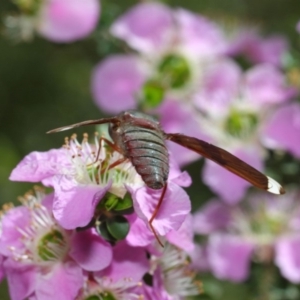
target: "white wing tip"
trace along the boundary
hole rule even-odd
[[[276,181],[273,179],[267,176],[268,180],[268,187],[267,191],[274,194],[284,194],[285,192],[284,188]]]

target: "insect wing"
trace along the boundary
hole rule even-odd
[[[95,124],[114,123],[120,122],[118,117],[113,117],[111,118],[104,118],[96,120],[91,120],[85,121],[78,123],[66,126],[65,126],[48,131],[47,133],[54,133],[64,131],[75,128],[79,127],[84,126]]]
[[[285,192],[282,186],[273,179],[263,174],[257,170],[235,156],[223,149],[196,138],[191,137],[180,134],[172,134],[166,133],[166,139],[174,142],[193,151],[194,151],[206,158],[211,160],[223,167],[229,171],[235,174],[249,182],[256,187],[263,189],[275,194],[284,194]]]

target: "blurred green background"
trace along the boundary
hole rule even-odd
[[[7,179],[13,167],[27,154],[32,151],[43,151],[53,148],[57,148],[62,145],[65,134],[45,135],[46,130],[88,119],[99,118],[103,115],[93,103],[90,91],[90,79],[92,67],[104,56],[121,50],[104,37],[107,27],[115,17],[139,1],[115,0],[102,1],[102,16],[97,30],[87,39],[70,44],[55,44],[41,38],[37,37],[30,43],[15,43],[4,35],[4,27],[1,23],[0,52],[0,198],[1,203],[11,202],[31,188],[30,184],[11,182]],[[260,26],[263,34],[283,34],[289,39],[292,49],[300,50],[300,37],[295,30],[295,26],[300,17],[300,0],[187,0],[185,1],[164,1],[173,6],[180,6],[211,17],[245,22]],[[247,284],[236,286],[229,283],[223,283],[220,287],[221,291],[215,291],[216,299],[247,299]],[[9,0],[0,0],[0,15],[2,19],[9,13],[16,11],[16,7]],[[199,162],[188,168],[194,178],[198,180],[199,176],[199,169],[203,163]],[[5,281],[1,286],[0,293],[0,300],[8,300]],[[188,189],[191,195],[199,195],[199,186]],[[203,199],[209,197],[209,191],[204,188],[200,190]],[[79,133],[84,131],[75,130]]]

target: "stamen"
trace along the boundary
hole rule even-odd
[[[32,190],[28,192],[23,196],[18,199],[28,210],[30,218],[30,222],[23,227],[15,227],[21,236],[20,240],[25,247],[21,249],[13,247],[9,248],[12,253],[12,257],[17,261],[41,263],[48,261],[56,262],[64,258],[68,250],[68,245],[66,242],[66,232],[56,224],[51,214],[41,203],[45,196],[43,189],[37,186],[34,187],[35,195]]]
[[[161,268],[164,280],[164,285],[166,289],[170,295],[177,295],[185,297],[186,296],[199,295],[202,291],[202,286],[199,282],[195,280],[195,273],[190,269],[187,254],[181,250],[170,244],[167,244],[164,251],[162,256],[156,261]]]

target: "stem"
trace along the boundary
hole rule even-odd
[[[272,262],[267,262],[263,264],[262,263],[259,276],[257,284],[258,285],[257,292],[258,290],[257,300],[272,300],[271,292],[274,286],[276,279],[276,269]]]

